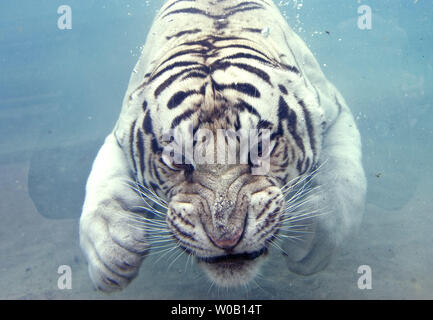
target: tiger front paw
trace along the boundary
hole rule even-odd
[[[89,274],[96,288],[104,292],[110,292],[123,289],[137,276],[139,268],[143,259],[147,253],[149,248],[144,231],[132,224],[127,218],[113,217],[106,214],[94,214],[90,215],[82,215],[80,222],[80,244],[87,258]]]

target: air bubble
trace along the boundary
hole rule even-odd
[[[261,33],[265,38],[269,36],[270,32],[270,28],[268,27],[266,27],[262,29]]]

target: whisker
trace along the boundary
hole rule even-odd
[[[149,254],[148,254],[149,256],[160,255],[160,254],[169,250],[173,250],[173,244],[168,244],[164,245],[151,247],[151,250]]]
[[[146,228],[146,229],[149,233],[150,236],[158,237],[156,236],[163,237],[171,234],[171,231],[167,228]]]
[[[184,253],[186,253],[182,250],[180,250],[180,252],[176,257],[169,265],[167,270],[169,270],[171,267],[175,262],[176,261],[180,258],[179,257],[183,256]]]
[[[151,242],[152,246],[153,244],[164,243],[171,242],[174,240],[171,238],[165,238],[167,239],[156,240],[152,240]]]
[[[188,266],[190,262],[192,255],[191,253],[187,253],[187,260],[186,258],[184,273],[186,273],[188,268]]]
[[[163,207],[167,209],[167,202],[160,197],[159,197],[155,191],[152,186],[150,186],[150,190],[142,185],[138,183],[137,184],[141,189],[146,191],[150,193],[156,201],[154,202],[156,202]]]
[[[165,216],[166,212],[163,212],[154,207],[153,204],[155,204],[162,208],[166,210],[168,209],[166,201],[159,197],[153,189],[146,188],[137,181],[133,182],[127,181],[124,183],[126,184],[139,195],[142,200],[148,207],[141,207],[140,209],[148,211],[158,216],[163,217]],[[147,202],[150,201],[151,203]]]
[[[161,252],[159,253],[164,252],[163,254],[158,257],[158,259],[153,263],[155,264],[168,254],[177,248],[177,246],[173,244],[172,245],[172,246],[166,249],[159,251]]]
[[[138,224],[150,225],[153,226],[158,227],[162,227],[166,226],[166,223],[162,221],[151,219],[146,218],[137,216],[129,215],[122,215],[124,214],[122,213],[118,213],[121,215],[125,218],[129,219],[129,220],[137,223]]]
[[[305,230],[301,231],[285,229],[279,229],[282,231],[291,233],[300,234],[310,234],[315,233],[311,231],[307,231]],[[279,235],[278,233],[278,236],[285,237],[291,237],[288,235],[280,233]]]
[[[213,279],[209,279],[211,280],[210,286],[209,286],[207,294],[209,295],[209,293],[210,293],[212,289],[215,284],[215,281]]]
[[[279,236],[290,241],[292,241],[296,243],[297,241],[300,242],[304,242],[306,239],[300,236],[286,235],[284,235],[280,234]],[[283,253],[287,254],[286,252]]]
[[[269,292],[264,289],[258,282],[256,279],[260,279],[263,280],[264,278],[264,276],[260,273],[262,272],[258,272],[256,275],[256,278],[252,279],[253,282],[256,286],[257,287],[264,293],[268,295],[269,295]]]
[[[297,177],[291,180],[287,183],[281,188],[282,192],[285,193],[285,191],[289,190],[294,188],[301,183],[306,182],[304,181],[309,180],[305,183],[309,183],[312,179],[313,177],[317,175],[319,171],[324,165],[327,161],[325,161],[321,164],[311,172],[301,177]],[[293,181],[296,181],[294,184]]]
[[[314,210],[316,211],[310,211],[302,214],[290,216],[288,216],[282,219],[281,222],[295,222],[310,219],[315,218],[321,216],[327,215],[331,212],[319,210]]]
[[[173,256],[175,256],[178,252],[178,250],[180,250],[178,245],[177,244],[174,248],[176,249],[174,250],[166,257],[168,261],[172,261],[173,260]]]
[[[299,189],[286,201],[289,202],[289,203],[296,200],[297,199],[305,197],[309,195],[314,192],[317,192],[320,188],[321,190],[322,186],[317,186],[313,187],[309,186],[303,186],[303,187]]]
[[[131,208],[137,210],[144,210],[153,214],[158,213],[160,213],[156,216],[159,216],[163,219],[166,214],[166,212],[163,212],[158,210],[153,207],[148,208],[150,207],[140,206],[135,206]]]

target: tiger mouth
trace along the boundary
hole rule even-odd
[[[263,255],[265,255],[268,253],[268,249],[265,247],[261,249],[256,251],[236,254],[230,254],[213,257],[197,257],[198,261],[204,262],[208,264],[236,264],[241,263],[247,261],[252,261]]]

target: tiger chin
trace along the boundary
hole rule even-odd
[[[280,250],[285,257],[288,269],[298,274],[308,275],[324,269],[346,239],[357,231],[362,219],[366,189],[366,180],[362,164],[361,139],[351,112],[340,92],[326,79],[310,50],[289,26],[272,1],[210,0],[182,1],[168,0],[157,13],[139,60],[133,70],[118,121],[96,156],[86,186],[86,194],[80,221],[80,245],[87,259],[90,278],[97,289],[108,292],[125,288],[138,274],[142,262],[151,250],[157,252],[167,243],[175,247],[192,256],[215,284],[226,287],[241,286],[255,278],[271,250]],[[261,132],[261,139],[270,138],[266,146],[252,135],[233,150],[243,162],[200,161],[200,154],[212,155],[217,159],[220,144],[228,151],[227,136],[218,140],[220,129],[234,134],[236,140],[243,141],[243,132]],[[179,137],[182,141],[180,150],[166,153],[168,147],[177,145]],[[186,145],[201,151],[192,154]],[[174,135],[167,139],[167,133],[174,131]]]

